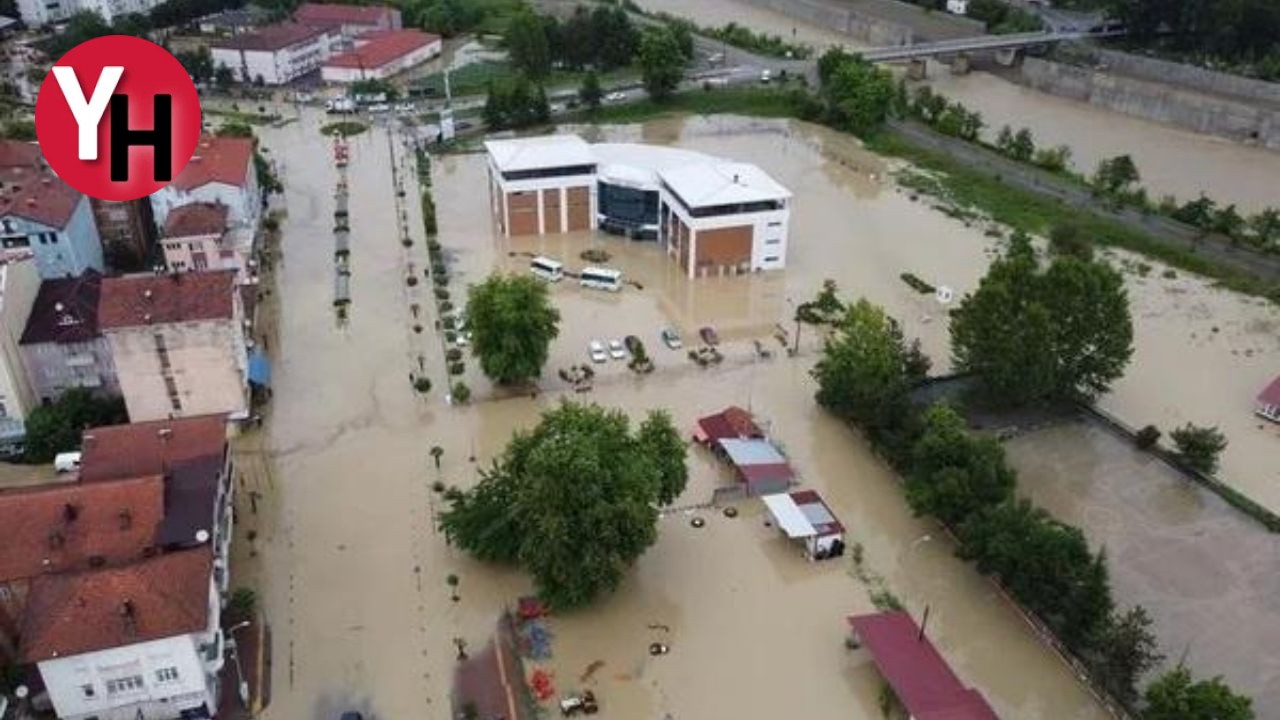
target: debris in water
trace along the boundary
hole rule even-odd
[[[695,528],[702,528],[705,524],[705,520],[700,516],[695,516],[690,522],[691,526]]]
[[[664,632],[670,632],[670,629],[668,625],[659,623],[655,623],[647,625],[647,629],[654,630],[661,630]]]
[[[649,649],[650,656],[658,656],[667,654],[669,650],[668,646],[662,643],[656,642],[650,644]]]
[[[596,672],[605,665],[605,661],[601,660],[595,660],[588,664],[584,672],[579,677],[580,682],[584,683],[591,679]]]
[[[738,514],[737,508],[733,506],[728,507],[724,508],[723,513],[725,517],[732,518],[736,517]]]

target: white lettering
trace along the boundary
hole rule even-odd
[[[80,160],[96,160],[98,156],[97,129],[111,96],[118,84],[123,72],[123,66],[108,66],[104,67],[90,100],[86,102],[82,89],[75,75],[73,68],[65,66],[55,66],[52,70],[78,126],[78,156]]]

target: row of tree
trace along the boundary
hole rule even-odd
[[[818,72],[820,84],[817,103],[802,113],[809,119],[823,122],[837,129],[865,137],[880,129],[891,115],[901,115],[906,86],[895,83],[890,72],[840,48],[833,46],[818,59]]]
[[[532,81],[525,75],[521,74],[514,77],[492,80],[487,85],[487,96],[483,111],[483,117],[487,127],[491,130],[496,130],[527,127],[544,123],[550,119],[550,106],[543,86]]]
[[[548,76],[554,66],[577,71],[588,67],[608,71],[631,64],[640,46],[641,34],[625,11],[615,6],[597,4],[592,10],[579,5],[570,17],[563,22],[551,15],[540,15],[527,8],[517,13],[508,22],[504,40],[512,65],[532,78],[539,79]]]
[[[1092,0],[1094,4],[1101,5],[1111,16],[1125,24],[1132,42],[1149,46],[1165,46],[1179,53],[1205,60],[1217,60],[1249,66],[1258,74],[1267,79],[1280,79],[1280,4],[1273,0],[1215,0],[1209,3],[1202,0]]]

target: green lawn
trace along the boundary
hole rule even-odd
[[[466,65],[450,72],[451,91],[455,97],[484,94],[488,82],[513,77],[516,71],[505,61],[491,61],[487,60]],[[579,87],[586,73],[579,71],[555,70],[543,83],[548,90],[562,90]],[[638,70],[631,68],[623,68],[600,75],[600,81],[605,88],[637,82],[640,76]],[[433,88],[438,96],[443,96],[444,81],[442,73],[432,73],[410,83],[415,88]]]
[[[646,99],[635,103],[602,106],[594,113],[581,111],[570,117],[570,121],[610,124],[632,123],[666,115],[684,113],[705,115],[710,114],[734,114],[760,117],[779,118],[795,116],[794,106],[788,91],[777,88],[761,88],[738,88],[707,91],[697,90],[678,93],[667,101],[659,103]]]

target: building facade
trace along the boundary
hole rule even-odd
[[[22,423],[37,401],[23,364],[20,341],[27,319],[31,313],[39,290],[40,282],[31,259],[12,259],[0,262],[0,446],[18,443],[25,434]]]
[[[102,247],[88,198],[61,180],[46,166],[37,144],[18,141],[0,140],[0,197],[0,254],[6,255],[31,253],[36,258],[37,268],[42,278],[52,278],[78,274],[88,269],[103,270]]]
[[[537,235],[598,229],[636,239],[657,240],[690,278],[781,269],[786,263],[791,193],[754,165],[737,163],[682,149],[632,144],[588,144],[572,134],[487,142],[491,206],[495,222],[504,236]]]
[[[242,228],[227,229],[228,211],[224,204],[194,203],[176,208],[168,215],[162,245],[166,268],[171,272],[195,272],[229,270],[236,272],[236,282],[241,285],[253,284],[256,280],[252,271],[253,233]]]
[[[240,82],[282,85],[318,69],[340,43],[340,34],[328,28],[296,23],[280,23],[237,35],[215,43],[210,47],[214,67],[223,66],[230,68]]]
[[[294,22],[315,27],[321,27],[351,39],[368,31],[400,30],[403,24],[400,11],[392,7],[381,5],[362,5],[303,3],[294,12]]]
[[[85,388],[104,395],[119,396],[119,386],[109,345],[98,327],[98,306],[103,276],[93,271],[88,271],[79,277],[42,281],[20,341],[22,361],[34,395],[38,402],[53,402],[66,391],[75,388]]]
[[[233,227],[256,228],[262,211],[262,197],[254,161],[253,139],[209,136],[202,137],[191,160],[172,182],[150,197],[155,222],[162,228],[167,224],[169,214],[174,208],[195,203],[220,204],[227,207],[227,225]]]
[[[105,264],[111,269],[118,272],[134,272],[146,269],[155,259],[157,234],[153,211],[150,200],[145,198],[124,202],[103,201],[95,198],[90,201],[95,222],[102,246]]]
[[[331,57],[322,65],[321,76],[326,82],[347,83],[370,79],[385,79],[441,55],[443,41],[439,36],[415,30],[376,30],[362,34],[355,39],[353,49]]]
[[[236,286],[234,271],[129,276],[104,280],[98,321],[111,349],[122,394],[131,419],[138,421],[218,413],[246,418],[249,405],[247,378],[248,363],[242,300]]]
[[[82,12],[95,12],[103,17],[106,22],[110,23],[122,16],[131,13],[146,14],[163,0],[18,0],[17,7],[22,20],[30,27],[38,27],[67,20],[74,14]]]

